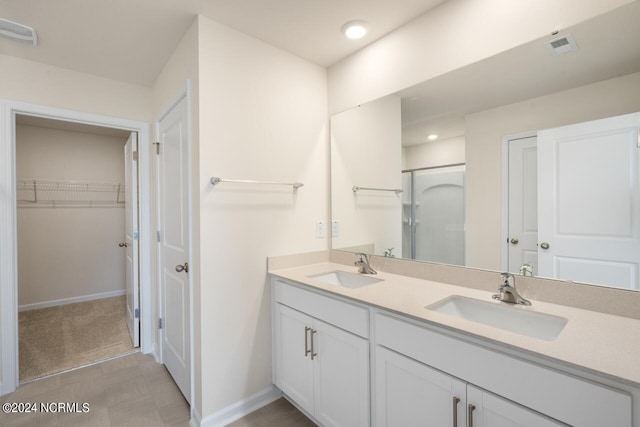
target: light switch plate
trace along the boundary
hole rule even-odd
[[[333,221],[332,222],[332,237],[339,237],[340,233],[340,222],[336,220],[335,220]]]

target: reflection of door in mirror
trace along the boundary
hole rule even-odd
[[[509,270],[517,272],[523,263],[534,264],[534,272],[544,277],[573,280],[627,289],[640,289],[639,273],[640,269],[640,175],[638,169],[640,153],[639,147],[640,113],[636,113],[551,129],[538,132],[537,143],[535,137],[510,141],[509,146],[508,241]],[[534,252],[533,239],[537,240]]]
[[[413,259],[457,265],[464,265],[465,258],[464,239],[464,165],[460,164],[453,166],[443,166],[403,171],[404,196],[403,205],[403,253]]]
[[[545,276],[622,288],[640,290],[638,275],[640,267],[640,176],[638,172],[640,113],[635,113],[542,131],[538,133],[538,150],[539,272]]]
[[[508,253],[508,272],[519,272],[522,266],[526,264],[532,266],[532,275],[538,275],[537,238],[538,229],[537,206],[537,145],[536,136],[514,139],[508,141],[508,235],[507,239]]]

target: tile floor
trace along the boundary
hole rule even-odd
[[[86,413],[39,413],[21,414],[0,412],[0,426],[6,427],[23,426],[71,427],[75,426],[90,427],[121,427],[126,426],[147,427],[187,427],[189,423],[189,406],[163,365],[156,363],[152,357],[136,353],[94,365],[29,383],[18,388],[14,393],[0,398],[1,403],[10,402],[41,402],[88,403],[90,411]]]
[[[89,411],[85,413],[34,413],[24,414],[0,412],[0,427],[25,427],[29,426],[48,427],[148,427],[188,427],[190,416],[189,406],[163,365],[158,364],[151,356],[136,353],[83,368],[38,380],[20,386],[14,393],[0,397],[0,403],[78,403],[81,410],[83,403],[89,403]],[[282,398],[232,423],[229,427],[311,427],[315,425],[286,400]]]
[[[311,421],[284,398],[280,398],[272,403],[244,417],[229,425],[228,427],[314,427],[317,425]]]

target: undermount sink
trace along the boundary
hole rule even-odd
[[[543,340],[552,341],[556,339],[567,323],[567,319],[558,316],[524,310],[520,307],[510,307],[503,304],[484,301],[458,296],[451,296],[425,308],[429,310],[461,318],[489,326]]]
[[[325,273],[309,276],[308,277],[321,281],[328,284],[354,289],[370,285],[381,281],[384,279],[379,279],[368,275],[338,271],[333,271]]]

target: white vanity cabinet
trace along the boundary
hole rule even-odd
[[[467,387],[467,403],[465,407],[467,415],[467,427],[551,427],[566,426],[566,424],[556,421],[534,411],[469,384]]]
[[[596,382],[599,377],[541,359],[538,355],[436,324],[347,299],[303,284],[272,276],[273,344],[273,382],[294,402],[322,426],[341,426],[410,427],[414,426],[461,427],[541,427],[564,426],[595,427],[640,427],[640,421],[632,421],[632,407],[640,402],[635,388],[620,384],[624,391]],[[610,386],[618,383],[604,379]]]
[[[410,426],[496,427],[551,427],[564,425],[515,403],[492,394],[408,357],[377,345],[376,352],[376,409],[375,418],[377,427]]]
[[[381,346],[376,346],[375,391],[376,400],[375,411],[375,425],[379,427],[388,426],[462,426],[459,421],[465,421],[466,391],[466,383],[432,368],[417,361]]]
[[[274,373],[275,383],[287,396],[324,426],[369,426],[369,366],[368,309],[308,291],[277,279],[273,284],[274,306]]]
[[[600,427],[605,426],[632,427],[632,400],[629,394],[566,374],[456,337],[432,327],[391,314],[377,313],[374,322],[376,349],[375,380],[375,413],[376,427],[403,425],[429,425],[466,427],[504,427],[508,426],[537,427],[570,425],[584,427]],[[454,398],[458,398],[456,414],[457,425],[453,416]]]

